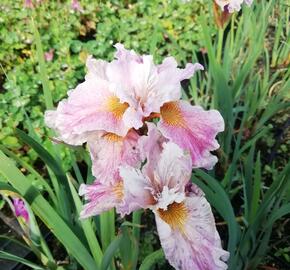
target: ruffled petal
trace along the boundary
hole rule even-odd
[[[216,229],[213,215],[209,204],[204,197],[195,197],[186,198],[181,204],[175,203],[165,211],[159,210],[155,211],[156,220],[159,237],[166,257],[169,262],[175,269],[182,270],[194,269],[195,270],[222,270],[227,269],[227,264],[225,263],[229,257],[229,253],[222,249],[220,238]]]
[[[148,97],[148,106],[155,112],[160,112],[160,108],[164,103],[172,101],[178,101],[181,97],[181,81],[186,80],[184,79],[189,79],[193,76],[195,72],[199,70],[203,70],[203,66],[197,63],[194,64],[188,63],[184,69],[178,68],[176,60],[172,57],[168,57],[164,59],[161,65],[158,66],[158,79],[157,83],[155,87],[155,92],[153,92],[151,96]]]
[[[137,108],[138,111],[136,111],[133,107],[129,107],[125,112],[123,116],[123,120],[126,126],[132,127],[136,129],[138,129],[143,126],[143,113],[141,109],[142,108]]]
[[[98,136],[95,140],[87,142],[88,144],[92,160],[92,167],[93,175],[102,183],[113,183],[120,180],[119,170],[119,166],[124,165],[139,166],[141,162],[140,154],[137,142],[140,136],[134,131],[132,130],[124,137],[122,137],[112,133],[103,133]]]
[[[134,50],[127,50],[122,43],[118,43],[113,46],[116,48],[115,58],[118,60],[125,61],[131,61],[142,62],[142,57],[137,54],[136,54]]]
[[[121,102],[126,102],[130,107],[126,116],[128,126],[134,126],[135,129],[142,127],[142,118],[147,117],[153,112],[160,113],[160,107],[166,102],[179,100],[181,96],[181,81],[192,77],[196,70],[203,69],[203,67],[199,64],[187,64],[185,68],[181,69],[177,67],[177,63],[173,57],[166,58],[161,65],[155,65],[151,55],[144,55],[140,56],[133,51],[126,50],[122,44],[116,44],[117,51],[115,57],[117,59],[108,64],[107,71],[108,80],[115,84],[114,91],[115,95],[119,98]]]
[[[107,80],[106,71],[107,66],[108,62],[103,60],[97,59],[95,59],[91,56],[89,56],[86,61],[86,65],[88,73],[86,74],[85,78],[86,80],[99,78],[97,79]]]
[[[189,151],[191,155],[193,166],[194,168],[202,167],[207,169],[211,169],[217,161],[216,157],[209,152],[219,148],[219,145],[215,138],[218,133],[224,131],[224,122],[222,117],[218,111],[214,110],[205,111],[200,106],[193,106],[185,101],[181,101],[177,102],[165,103],[161,110],[161,119],[158,126],[164,136],[184,149]]]
[[[155,124],[148,122],[147,125],[148,129],[147,136],[141,136],[138,142],[139,147],[142,161],[147,163],[143,167],[142,171],[151,179],[153,178],[153,172],[161,154],[163,148],[162,144],[168,140],[160,133]]]
[[[184,150],[179,147],[179,146],[172,142],[163,143],[163,150],[160,156],[159,155],[159,160],[155,169],[154,174],[154,181],[157,185],[160,192],[162,192],[164,186],[170,189],[174,189],[175,192],[184,192],[186,184],[190,178],[192,169],[192,164],[191,159],[189,154],[184,153]]]
[[[222,0],[215,0],[216,3],[220,6],[223,11],[226,9],[227,10],[231,13],[237,11],[237,12],[241,9],[241,5],[244,3],[249,6],[252,4],[253,0],[226,0],[228,1]]]
[[[193,64],[188,63],[184,69],[177,68],[177,63],[173,57],[165,58],[161,65],[157,65],[157,75],[155,75],[156,80],[152,83],[151,90],[148,94],[147,100],[145,105],[145,109],[147,116],[152,112],[160,113],[160,108],[163,104],[167,102],[179,100],[181,96],[181,81],[191,78],[197,70],[202,70],[203,66],[197,63]]]
[[[126,102],[130,107],[126,113],[126,120],[128,121],[127,125],[131,126],[132,125],[137,129],[143,125],[142,118],[148,116],[152,111],[147,105],[147,101],[150,95],[154,94],[156,90],[154,89],[157,79],[157,70],[155,65],[154,65],[152,56],[143,56],[139,59],[136,55],[132,55],[131,51],[124,50],[126,52],[119,52],[120,56],[117,60],[112,61],[108,66],[107,72],[109,80],[115,85],[114,90],[115,95],[123,102]]]
[[[86,218],[91,216],[98,215],[113,208],[118,206],[122,199],[123,195],[123,187],[122,182],[117,182],[113,185],[109,184],[108,186],[97,181],[96,180],[93,184],[89,185],[81,184],[79,191],[79,195],[84,196],[86,201],[89,201],[84,205],[80,215],[81,218]]]
[[[77,145],[86,142],[88,139],[94,132],[102,130],[115,133],[122,136],[126,135],[129,128],[126,127],[122,119],[124,113],[128,106],[127,104],[121,103],[117,97],[113,95],[109,89],[110,87],[107,82],[100,80],[87,80],[79,85],[73,90],[68,93],[68,99],[61,101],[55,111],[47,111],[45,114],[45,120],[47,125],[57,131],[60,139],[69,144],[73,144]]]
[[[141,171],[132,167],[126,166],[122,166],[120,169],[120,175],[123,181],[124,189],[124,193],[123,202],[118,209],[119,213],[123,216],[141,208],[146,209],[155,202],[151,193],[151,189],[152,190],[150,181],[147,177],[143,175]]]

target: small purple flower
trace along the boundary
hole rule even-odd
[[[71,9],[74,9],[72,10],[77,11],[82,12],[83,10],[78,0],[72,0],[71,3]]]
[[[25,222],[28,223],[29,219],[29,215],[24,202],[22,199],[18,198],[14,198],[13,201],[14,209],[16,217],[20,217],[20,216],[24,218]]]
[[[24,0],[23,6],[26,8],[28,8],[33,9],[34,7],[32,1],[33,0]]]
[[[45,60],[49,62],[53,60],[54,54],[54,49],[50,49],[49,51],[44,53]]]

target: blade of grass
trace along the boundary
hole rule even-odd
[[[42,145],[37,142],[22,131],[16,128],[16,133],[19,138],[24,142],[33,148],[39,156],[44,162],[52,171],[58,180],[59,181],[53,181],[54,185],[54,189],[58,200],[58,205],[64,218],[71,224],[71,214],[70,203],[72,200],[71,195],[67,192],[69,188],[66,176],[61,166],[46,149],[42,147]]]
[[[256,159],[255,168],[254,178],[253,189],[253,196],[251,202],[251,208],[249,220],[250,224],[254,219],[255,217],[259,206],[259,202],[261,187],[261,181],[262,183],[261,174],[261,163],[260,152],[258,152],[257,161]]]
[[[23,175],[9,158],[7,158],[0,150],[0,174],[7,179],[16,190],[22,195],[32,208],[34,213],[40,218],[66,248],[75,258],[82,266],[85,270],[98,269],[98,267],[84,246],[62,218],[59,216],[51,206],[43,197],[36,188],[32,186],[29,180]]]
[[[82,218],[81,223],[83,229],[88,243],[92,254],[98,266],[100,266],[102,261],[103,253],[98,242],[96,235],[93,229],[92,224],[90,219],[83,219]],[[78,214],[80,212],[82,208],[82,203],[72,183],[68,180],[69,185],[70,189],[75,205]]]
[[[25,259],[12,254],[4,251],[0,251],[0,259],[13,261],[18,262],[25,265],[29,267],[31,267],[31,269],[40,270],[45,270],[45,268],[34,263],[30,261]]]
[[[114,210],[110,210],[100,215],[100,220],[101,236],[102,246],[103,250],[107,248],[112,240],[115,236],[115,220],[114,216],[115,216]]]
[[[39,183],[44,186],[45,189],[56,206],[57,202],[57,199],[53,191],[49,185],[43,178],[35,169],[22,159],[20,158],[12,152],[5,147],[1,145],[0,146],[0,150],[4,152],[6,155],[10,157],[14,160],[20,165],[28,171],[33,175],[34,175],[37,180],[38,178]]]
[[[165,259],[163,250],[161,249],[158,250],[150,254],[145,258],[140,267],[139,270],[149,270],[154,269],[153,266],[159,262],[164,260]]]
[[[32,17],[31,22],[35,40],[37,56],[38,61],[39,65],[40,75],[42,83],[44,96],[45,101],[46,109],[52,109],[53,107],[53,101],[52,96],[50,91],[48,78],[45,64],[44,53],[42,45],[41,38],[39,33],[35,22],[33,18]]]
[[[135,224],[140,225],[141,221],[142,212],[143,212],[142,210],[138,210],[133,212],[133,216],[132,223]],[[137,242],[139,243],[140,233],[140,228],[139,226],[135,226],[134,228],[133,226],[133,234]]]
[[[119,235],[110,243],[104,254],[100,270],[107,270],[109,267],[113,259],[113,258],[120,246],[122,239],[123,236],[121,235]]]

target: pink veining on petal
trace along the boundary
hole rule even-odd
[[[214,110],[205,111],[200,106],[193,106],[185,101],[181,101],[177,102],[172,102],[164,105],[161,110],[161,119],[157,126],[165,137],[179,145],[182,148],[190,152],[192,159],[193,167],[197,168],[202,167],[207,169],[211,169],[217,161],[216,157],[209,152],[219,148],[219,145],[215,138],[218,133],[224,131],[224,122],[222,117],[218,111]]]
[[[227,264],[225,263],[229,257],[229,253],[222,249],[220,238],[216,229],[213,215],[209,204],[203,196],[196,196],[194,197],[186,198],[182,203],[177,205],[174,209],[168,210],[167,214],[164,214],[164,212],[156,211],[155,215],[159,237],[166,257],[171,265],[176,269],[183,270],[193,269],[198,270],[222,270],[227,269]],[[181,213],[176,213],[177,209],[181,211]],[[176,212],[169,212],[173,210]]]
[[[87,202],[84,206],[80,214],[80,218],[87,218],[91,216],[98,215],[113,208],[118,206],[122,199],[123,193],[123,187],[122,182],[115,182],[114,185],[110,184],[103,184],[96,180],[93,184],[89,185],[81,184],[79,191],[79,195],[84,197]]]
[[[102,183],[113,183],[120,180],[119,170],[119,166],[124,165],[128,165],[136,167],[140,165],[141,161],[139,149],[137,143],[140,136],[136,132],[132,130],[124,137],[122,137],[112,133],[100,133],[94,140],[90,140],[88,144],[92,160],[92,167],[93,175]]]
[[[118,209],[118,212],[123,216],[129,214],[133,211],[143,208],[144,209],[148,208],[150,205],[154,203],[154,200],[151,193],[151,184],[149,178],[143,175],[143,174],[140,170],[133,167],[127,166],[120,166],[120,175],[123,181],[124,189],[124,195],[123,200]]]
[[[30,222],[29,221],[29,215],[24,202],[22,199],[18,198],[14,198],[13,200],[13,204],[16,217],[23,217],[26,223]]]
[[[133,126],[136,130],[142,126],[142,118],[147,117],[153,112],[159,113],[162,105],[167,102],[179,100],[181,96],[181,81],[192,77],[195,72],[204,68],[199,64],[187,64],[185,68],[181,69],[177,67],[177,63],[173,57],[166,58],[160,66],[155,64],[151,55],[138,55],[132,50],[126,50],[122,44],[116,44],[117,51],[115,55],[116,59],[111,62],[107,65],[106,73],[109,81],[115,85],[114,92],[122,102],[128,103],[130,107],[125,114],[124,120],[128,126]]]
[[[138,142],[142,161],[147,163],[144,166],[143,171],[146,171],[146,173],[151,179],[153,176],[153,172],[162,151],[163,147],[163,143],[167,141],[167,139],[163,136],[162,135],[154,123],[148,122],[147,124],[148,130],[147,135],[141,136]]]
[[[121,136],[125,136],[130,127],[126,127],[122,119],[123,114],[128,105],[120,103],[118,98],[111,93],[110,86],[106,81],[97,79],[89,79],[79,85],[73,90],[68,93],[68,98],[60,102],[56,110],[47,111],[45,114],[45,119],[47,126],[56,130],[60,139],[69,144],[73,144],[77,145],[88,141],[89,138],[96,132],[103,131],[116,133]]]
[[[154,208],[159,207],[166,208],[168,204],[177,201],[183,200],[185,195],[185,186],[189,179],[191,172],[191,159],[189,155],[185,154],[180,147],[173,143],[170,142],[162,144],[162,151],[155,160],[155,164],[150,164],[149,167],[143,166],[142,172],[138,169],[128,166],[120,166],[120,175],[124,183],[124,201],[123,212],[127,214],[139,208]]]
[[[195,184],[190,181],[186,184],[185,188],[185,192],[187,197],[189,197],[200,196],[198,197],[204,196],[204,192]]]
[[[169,189],[173,189],[177,192],[185,193],[185,186],[190,178],[192,170],[192,165],[191,158],[189,154],[185,154],[183,150],[179,146],[172,142],[163,143],[163,150],[159,157],[159,159],[154,172],[154,178],[159,190],[162,191],[163,187],[168,187]]]
[[[139,129],[143,124],[143,115],[142,111],[139,106],[137,110],[133,109],[135,108],[130,107],[124,112],[123,119],[123,120],[126,125],[127,126],[132,127],[136,129]]]
[[[196,269],[197,270],[220,270],[227,269],[226,261],[230,255],[222,249],[221,242],[215,226],[214,218],[209,204],[197,186],[188,184],[191,172],[191,157],[187,154],[177,145],[172,142],[168,142],[162,144],[162,150],[159,154],[155,166],[152,166],[153,173],[147,174],[147,170],[142,169],[142,171],[129,166],[120,168],[120,176],[122,177],[124,185],[124,192],[123,203],[119,208],[123,214],[127,214],[134,210],[141,208],[151,208],[155,214],[159,236],[166,256],[171,265],[180,270]],[[151,131],[155,131],[154,127],[151,127]]]

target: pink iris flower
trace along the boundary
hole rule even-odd
[[[253,0],[215,0],[216,3],[220,6],[223,11],[227,10],[228,12],[232,13],[241,9],[241,5],[244,3],[249,6],[252,4]]]
[[[20,217],[24,218],[25,222],[28,223],[29,221],[29,215],[24,202],[22,199],[18,198],[14,198],[13,201],[14,210],[16,217]]]
[[[220,239],[216,229],[213,215],[209,204],[206,200],[202,191],[196,186],[189,183],[192,168],[201,168],[212,169],[218,158],[210,153],[220,147],[215,137],[224,130],[224,120],[217,110],[206,111],[198,106],[192,106],[188,101],[181,101],[181,81],[191,78],[196,71],[204,68],[199,64],[187,64],[184,69],[178,68],[174,57],[166,57],[160,65],[154,64],[152,55],[139,55],[132,50],[126,50],[122,44],[116,44],[115,59],[110,62],[94,59],[90,56],[87,60],[87,72],[84,82],[68,93],[68,98],[61,101],[55,110],[50,110],[45,113],[46,124],[56,130],[59,139],[69,144],[76,145],[87,143],[92,161],[92,172],[96,179],[92,185],[81,185],[79,193],[87,201],[80,215],[83,219],[95,215],[115,207],[118,213],[123,216],[141,208],[150,209],[154,212],[161,243],[168,261],[177,269],[185,270],[190,269],[227,269],[226,262],[230,254],[222,249]]]
[[[116,44],[117,51],[114,60],[110,62],[88,58],[87,63],[88,72],[84,82],[68,93],[68,98],[60,102],[55,111],[47,111],[45,117],[47,125],[57,131],[60,139],[69,144],[81,144],[95,139],[99,131],[103,131],[125,137],[131,128],[138,129],[142,127],[145,121],[155,115],[161,118],[158,126],[164,136],[186,150],[190,151],[194,167],[203,167],[210,170],[218,160],[211,155],[210,151],[216,150],[219,146],[215,139],[216,134],[224,130],[224,123],[220,113],[214,110],[206,111],[197,106],[192,106],[188,102],[179,100],[181,96],[181,81],[190,78],[196,70],[204,68],[199,64],[187,64],[185,69],[178,68],[175,59],[171,57],[165,58],[161,65],[155,65],[151,55],[138,55],[134,51],[126,50],[122,44]]]
[[[150,160],[153,164],[154,168],[149,177],[145,170],[141,170],[128,166],[121,167],[120,172],[123,180],[124,190],[124,199],[123,210],[128,213],[139,208],[148,208],[152,210],[155,216],[159,237],[166,257],[171,265],[176,269],[185,270],[191,269],[200,270],[209,269],[214,270],[223,269],[227,269],[226,261],[229,257],[229,252],[222,250],[221,241],[215,226],[215,223],[211,208],[200,189],[192,184],[188,189],[192,166],[190,155],[185,153],[181,148],[172,142],[163,143],[163,149],[160,155]]]
[[[160,136],[155,143],[156,149],[155,156],[150,152],[146,152],[144,158],[146,157],[147,161],[147,166],[143,166],[142,170],[127,165],[120,168],[121,181],[112,185],[106,185],[96,182],[92,185],[82,185],[80,189],[80,195],[84,195],[89,202],[85,205],[81,213],[81,217],[84,218],[101,213],[115,207],[122,216],[138,209],[150,209],[154,212],[159,236],[166,257],[171,265],[177,269],[184,270],[193,269],[200,270],[209,269],[213,270],[220,269],[227,269],[226,261],[229,256],[229,252],[222,250],[221,241],[215,226],[214,218],[209,204],[205,198],[203,193],[198,187],[193,184],[189,183],[191,173],[192,163],[190,155],[186,153],[178,146],[171,142],[165,142],[160,146],[162,139]],[[146,138],[140,143],[144,149],[150,150],[154,143]],[[151,127],[151,132],[157,137],[156,129]]]

